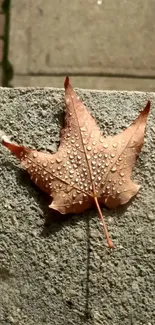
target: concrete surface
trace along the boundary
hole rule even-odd
[[[35,2],[31,0],[20,1],[14,0],[11,4],[10,54],[9,52],[9,59],[14,68],[14,78],[12,82],[13,87],[17,85],[16,79],[21,76],[25,77],[29,76],[35,78],[27,79],[30,83],[29,86],[38,86],[38,80],[43,78],[42,82],[46,87],[48,84],[48,77],[56,75],[85,75],[88,81],[90,76],[97,78],[92,78],[92,88],[96,89],[99,76],[108,77],[114,76],[119,78],[131,76],[136,78],[137,76],[147,80],[147,78],[155,78],[155,44],[154,40],[155,28],[154,20],[155,4],[154,0],[136,0],[131,2],[119,0],[89,0],[85,1],[81,0],[68,1],[64,0],[57,2],[53,0],[36,0]],[[135,90],[133,80],[129,78],[129,80],[124,79],[122,83],[114,85],[113,79],[109,80],[109,89]],[[141,84],[140,90],[150,91],[149,82],[145,84]],[[20,86],[24,86],[24,78],[20,80]],[[108,89],[104,85],[100,84],[101,89]],[[83,87],[82,76],[80,87]],[[153,79],[154,87],[155,92],[155,81]],[[83,86],[88,88],[87,83]]]
[[[100,89],[109,90],[121,90],[119,89],[131,91],[134,89],[136,91],[140,91],[148,89],[146,90],[150,92],[151,92],[155,90],[155,79],[151,79],[151,78],[148,79],[130,78],[108,77],[82,76],[73,76],[71,77],[74,83],[75,84],[79,85],[79,87],[86,89],[94,89],[94,85],[96,90],[102,90]],[[13,81],[13,86],[16,87],[21,87],[21,85],[24,87],[33,87],[34,85],[37,87],[50,87],[61,88],[63,83],[64,77],[65,76],[16,76]]]
[[[106,246],[104,235],[100,225],[96,210],[90,210],[81,215],[57,218],[47,210],[48,198],[39,191],[32,183],[26,173],[12,155],[0,145],[0,325],[7,325],[16,324],[21,325],[79,325],[83,324],[96,325],[155,325],[155,283],[154,279],[155,269],[155,181],[154,177],[155,173],[155,93],[125,92],[101,92],[78,90],[77,92],[87,105],[90,111],[106,134],[113,134],[125,128],[137,115],[139,111],[146,103],[147,98],[151,100],[152,107],[148,122],[144,146],[135,168],[134,179],[141,183],[142,187],[136,198],[127,205],[116,210],[103,210],[111,237],[117,248],[111,252]],[[64,90],[36,88],[6,89],[0,88],[0,129],[11,136],[13,140],[28,146],[50,151],[55,150],[58,143],[64,108]],[[48,220],[48,226],[43,224],[45,215]]]

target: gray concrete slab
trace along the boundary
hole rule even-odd
[[[28,72],[30,61],[31,39],[31,32],[30,17],[31,13],[30,10],[31,6],[31,2],[30,0],[22,1],[15,0],[11,2],[10,19],[10,33],[9,38],[10,36],[9,49],[9,59],[13,67],[15,73],[17,72],[24,73],[24,74]]]
[[[25,171],[21,168],[15,158],[4,148],[0,145],[0,313],[0,324],[5,325],[16,324],[25,325],[66,325],[70,324],[111,325],[153,325],[155,317],[155,283],[154,279],[155,265],[154,255],[155,251],[155,184],[154,180],[155,170],[155,93],[125,92],[101,92],[76,90],[80,96],[88,106],[90,111],[106,134],[113,134],[125,128],[137,115],[139,111],[145,104],[147,99],[151,99],[152,107],[148,122],[144,146],[135,168],[134,179],[141,183],[142,187],[137,197],[126,206],[115,210],[103,210],[111,237],[117,248],[111,252],[106,246],[104,235],[98,219],[97,212],[93,209],[82,214],[54,221],[47,208],[48,200],[31,182]],[[4,89],[0,88],[0,128],[14,140],[39,150],[52,150],[59,141],[59,135],[64,108],[64,91],[57,89],[30,88],[12,89]],[[43,217],[48,215],[50,225],[45,228]]]
[[[152,79],[126,78],[108,77],[78,76],[72,76],[72,82],[80,88],[86,89],[109,90],[117,90],[140,91],[144,91],[155,92],[155,79]],[[13,87],[56,87],[61,88],[62,84],[63,84],[64,76],[45,76],[15,75],[11,83]]]
[[[111,0],[105,0],[101,1],[93,0],[82,1],[77,0],[65,2],[66,0],[58,1],[45,1],[41,0],[31,1],[22,1],[15,0],[12,2],[11,17],[11,31],[10,60],[14,67],[15,73],[26,73],[26,71],[45,74],[52,73],[102,73],[150,76],[155,76],[155,70],[154,42],[155,26],[154,22],[155,2],[152,0],[145,1],[139,0],[130,2],[119,0],[115,1]]]

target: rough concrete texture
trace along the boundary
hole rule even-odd
[[[155,267],[155,205],[154,201],[155,193],[155,125],[155,93],[125,92],[98,92],[82,90],[76,90],[87,105],[91,113],[95,117],[105,134],[113,134],[123,129],[137,116],[139,111],[146,103],[147,98],[151,100],[152,107],[147,126],[145,144],[136,165],[134,173],[134,179],[141,183],[142,187],[137,197],[125,206],[115,210],[108,210],[103,208],[111,237],[117,248],[111,252],[106,246],[104,235],[95,209],[82,214],[53,220],[53,214],[47,209],[48,199],[38,188],[33,185],[26,173],[19,165],[15,158],[4,148],[0,145],[0,325],[16,324],[21,325],[66,325],[70,324],[109,325],[155,325],[155,283],[154,279]],[[28,146],[50,151],[55,150],[59,140],[59,133],[63,118],[64,104],[64,91],[56,89],[38,89],[0,89],[0,129],[11,136],[13,140]],[[44,215],[48,220],[48,227],[44,223]]]

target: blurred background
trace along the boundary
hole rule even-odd
[[[49,87],[63,87],[64,76],[68,75],[72,77],[72,83],[74,87],[107,90],[128,90],[155,91],[155,0],[74,0],[70,1],[62,0],[0,0],[0,85],[8,87],[30,86]]]

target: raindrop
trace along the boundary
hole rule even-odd
[[[86,129],[85,127],[81,127],[80,129],[83,133],[84,131],[85,133]]]
[[[112,167],[111,172],[114,172],[118,169],[115,167],[116,166]]]
[[[62,159],[58,158],[56,159],[57,163],[63,162],[62,161]]]
[[[93,160],[91,163],[93,164],[91,165],[96,165],[96,161]]]

